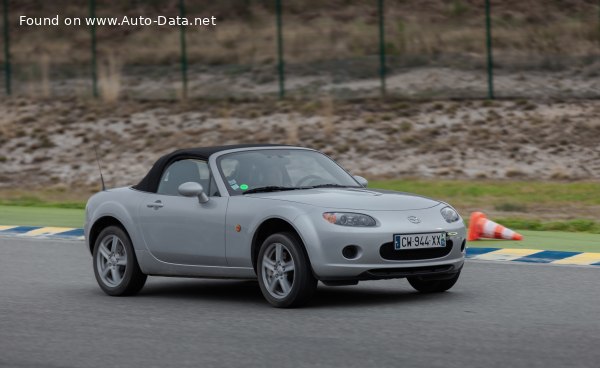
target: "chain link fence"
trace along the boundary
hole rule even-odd
[[[106,0],[69,1],[3,0],[3,28],[2,83],[6,94],[46,97],[58,96],[97,97],[107,100],[126,98],[141,99],[180,99],[185,98],[230,99],[254,99],[278,97],[308,99],[325,96],[350,99],[386,96],[403,99],[560,98],[600,98],[600,2],[596,0],[457,0],[453,1],[415,0],[334,0],[325,2],[313,0],[132,0],[117,2]],[[173,17],[184,16],[190,19],[215,16],[217,26],[146,26],[70,25],[25,26],[19,24],[21,17],[55,18],[58,14],[60,19],[73,18]]]

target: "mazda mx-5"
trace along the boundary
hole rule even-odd
[[[351,175],[326,155],[313,149],[278,145],[239,145],[177,150],[160,158],[137,185],[100,191],[90,198],[86,207],[85,230],[86,242],[93,257],[93,269],[99,285],[108,295],[133,295],[143,287],[148,276],[256,279],[266,300],[276,307],[291,307],[307,303],[320,281],[326,285],[353,285],[363,280],[405,278],[417,291],[430,293],[446,291],[456,283],[463,265],[465,253],[465,226],[457,211],[444,202],[413,194],[367,188],[367,180]]]

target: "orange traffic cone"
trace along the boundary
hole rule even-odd
[[[513,231],[486,218],[485,214],[478,212],[473,212],[470,218],[467,239],[469,241],[477,240],[480,238],[489,238],[513,240],[522,240],[523,236]]]

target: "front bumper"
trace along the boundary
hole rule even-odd
[[[411,277],[417,277],[421,279],[434,280],[440,280],[452,278],[463,268],[463,262],[456,264],[453,263],[435,266],[404,267],[396,268],[381,268],[369,270],[364,272],[358,276],[357,280],[370,280],[389,279]]]
[[[313,214],[304,215],[297,218],[295,224],[299,229],[309,256],[313,272],[318,279],[326,281],[383,279],[419,276],[419,277],[436,276],[442,278],[448,275],[453,275],[460,271],[464,263],[466,230],[462,221],[449,224],[442,219],[437,206],[431,209],[412,211],[392,211],[368,212],[360,211],[377,219],[379,226],[370,228],[354,228],[330,224]],[[427,232],[445,232],[452,245],[450,251],[436,252],[426,249],[413,252],[411,256],[397,259],[387,259],[382,256],[382,247],[391,242],[394,234],[426,233]],[[343,249],[350,244],[359,248],[357,256],[351,259],[344,256]],[[418,215],[424,222],[420,224],[410,223],[407,219],[407,215]],[[405,250],[396,252],[408,252]]]

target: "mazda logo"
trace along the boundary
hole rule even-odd
[[[414,216],[408,216],[408,220],[412,223],[417,224],[421,223],[421,221],[418,217]]]

